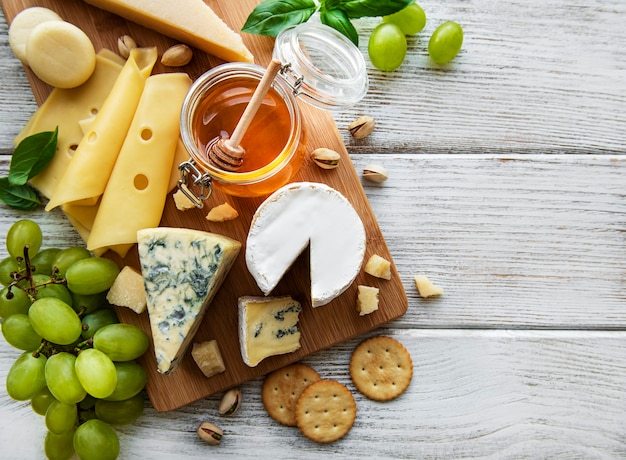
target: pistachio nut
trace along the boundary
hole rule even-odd
[[[348,127],[351,134],[354,138],[359,139],[363,138],[371,134],[374,129],[375,125],[375,120],[370,116],[361,116],[351,123]]]
[[[184,44],[178,44],[172,46],[166,50],[163,54],[161,59],[161,63],[166,66],[173,67],[178,67],[183,66],[189,63],[193,57],[193,53],[190,47]]]
[[[134,39],[128,35],[123,35],[118,38],[118,49],[121,56],[126,59],[129,57],[131,50],[137,48],[137,45]]]
[[[198,436],[207,443],[211,445],[218,445],[223,437],[223,431],[218,427],[212,423],[208,422],[202,422],[199,426],[197,430]]]
[[[371,164],[364,167],[363,172],[363,178],[370,181],[374,182],[381,183],[388,179],[388,175],[387,171],[383,166],[375,164]]]
[[[230,416],[235,414],[238,410],[241,404],[242,398],[242,394],[241,390],[237,388],[234,388],[227,391],[223,396],[218,410],[220,415],[225,416]]]
[[[323,169],[334,169],[338,167],[340,158],[340,154],[333,150],[326,148],[318,148],[311,152],[311,157],[318,166]]]

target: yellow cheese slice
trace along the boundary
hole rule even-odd
[[[98,53],[96,60],[96,68],[89,80],[79,87],[70,89],[54,89],[46,100],[37,110],[24,128],[14,140],[15,145],[28,136],[35,133],[45,131],[52,131],[58,126],[58,141],[55,155],[45,170],[31,179],[31,183],[47,198],[51,197],[57,184],[64,173],[76,148],[83,136],[79,121],[89,117],[98,112],[111,90],[122,68],[124,62],[119,56],[108,50],[103,50]]]
[[[192,83],[188,75],[184,73],[168,73],[151,76],[147,79],[143,93],[133,120],[112,172],[97,213],[87,246],[89,250],[123,244],[137,243],[137,231],[144,228],[157,227],[160,222],[168,190],[172,166],[179,137],[179,122],[182,103]]]
[[[157,48],[138,48],[132,50],[111,91],[97,115],[87,134],[83,137],[46,207],[47,211],[66,203],[85,205],[94,204],[103,193],[135,112],[145,84],[157,59]]]
[[[172,191],[177,185],[179,180],[181,179],[181,174],[178,168],[180,164],[186,161],[190,161],[190,156],[183,143],[180,137],[178,140],[174,158],[171,173],[168,187],[168,191]]]
[[[186,43],[227,61],[234,61],[253,62],[254,58],[250,51],[246,48],[240,35],[235,32],[202,0],[85,0],[87,3],[123,17],[136,23]]]

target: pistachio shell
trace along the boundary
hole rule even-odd
[[[338,167],[340,159],[340,154],[333,150],[326,148],[318,148],[311,153],[311,157],[318,166],[323,169],[334,169]]]
[[[241,390],[237,388],[233,388],[226,392],[223,396],[218,410],[220,415],[225,416],[231,416],[235,414],[238,410],[241,404],[242,398],[242,394]]]
[[[223,437],[223,431],[218,427],[212,423],[208,422],[202,422],[197,429],[197,433],[200,438],[206,442],[211,445],[218,445]]]
[[[174,67],[178,67],[183,66],[189,63],[193,56],[193,52],[187,45],[183,44],[177,44],[167,49],[163,54],[161,59],[161,63],[166,66]]]
[[[129,57],[131,50],[137,48],[137,45],[134,39],[128,35],[124,35],[119,37],[118,42],[118,48],[120,55],[126,59]]]
[[[371,164],[364,167],[363,172],[363,178],[373,182],[381,183],[388,179],[388,175],[387,171],[383,166],[375,164]]]
[[[370,116],[361,116],[351,123],[348,128],[351,134],[354,138],[359,139],[363,138],[367,136],[373,132],[375,125],[375,120]]]

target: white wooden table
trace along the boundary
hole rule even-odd
[[[216,415],[220,394],[169,413],[157,413],[147,404],[145,415],[133,425],[119,428],[122,458],[369,458],[626,458],[626,26],[626,3],[622,0],[588,0],[584,3],[561,0],[456,0],[448,1],[422,0],[429,19],[426,29],[409,43],[409,56],[399,71],[384,74],[370,67],[371,89],[362,104],[333,114],[357,170],[372,162],[383,164],[391,176],[381,187],[363,183],[409,295],[408,314],[369,335],[387,334],[403,342],[412,354],[415,376],[406,394],[389,403],[374,403],[357,393],[350,380],[347,363],[361,336],[314,355],[305,361],[325,377],[336,379],[353,389],[359,410],[353,430],[342,440],[326,446],[307,441],[297,430],[280,426],[266,415],[260,397],[261,378],[243,385],[244,402],[237,417],[226,419]],[[21,64],[9,50],[6,21],[0,20],[0,174],[6,174],[14,138],[36,107]],[[43,457],[44,421],[25,404],[11,401],[2,385],[0,392],[0,458],[31,459]],[[428,38],[438,23],[453,19],[464,25],[465,41],[461,54],[447,66],[431,64],[425,50]],[[78,244],[77,234],[59,213],[21,213],[0,205],[0,233],[3,237],[12,222],[25,214],[43,224],[47,246]],[[221,425],[226,435],[220,447],[209,447],[197,438],[194,429],[205,419]],[[363,113],[375,117],[378,127],[370,137],[355,142],[344,128]],[[425,274],[446,290],[443,298],[421,300],[412,281],[414,274]],[[0,339],[0,381],[19,353]],[[358,23],[363,51],[376,20],[365,19]]]

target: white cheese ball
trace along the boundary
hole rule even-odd
[[[40,24],[33,28],[28,39],[26,49],[27,62],[34,73],[43,81],[54,87],[61,88],[73,88],[81,85],[92,75],[96,64],[96,55],[94,47],[88,36],[79,27],[67,22],[49,21]]]
[[[63,21],[63,19],[54,11],[44,7],[31,7],[23,10],[15,16],[9,28],[9,44],[11,49],[17,58],[21,60],[23,63],[27,64],[26,49],[26,44],[31,32],[33,28],[45,22],[52,21]]]

